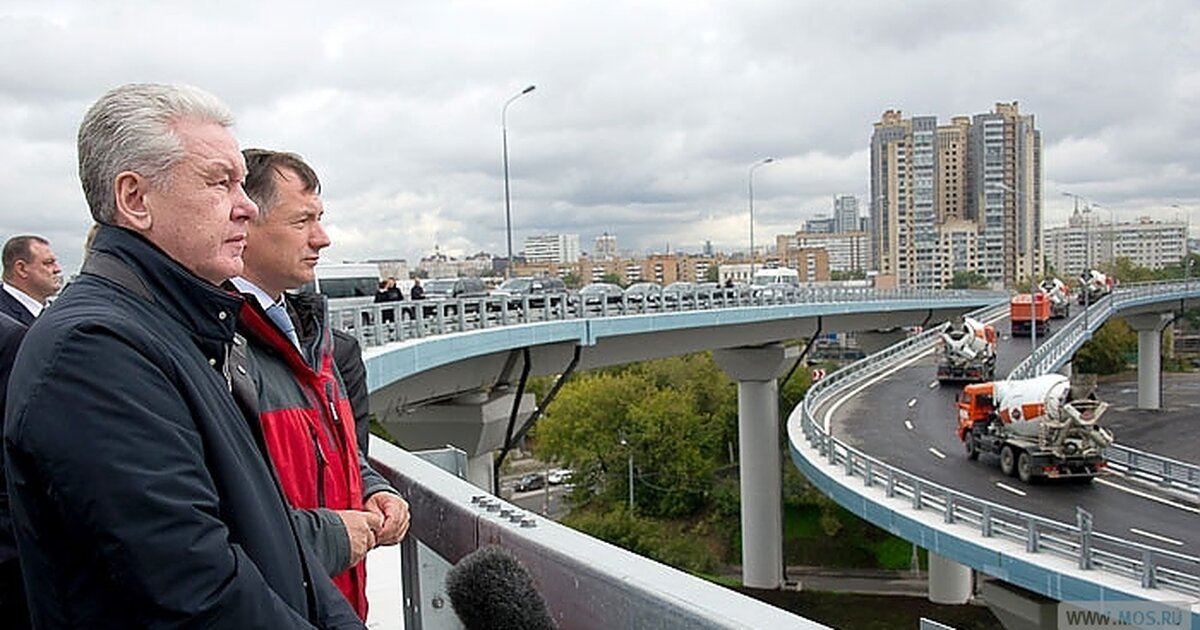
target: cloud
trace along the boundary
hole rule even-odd
[[[1049,223],[1065,220],[1073,205],[1063,190],[1087,197],[1124,219],[1149,214],[1173,219],[1172,203],[1200,208],[1200,117],[1199,6],[1187,0],[1162,0],[1137,4],[1102,0],[1085,5],[1034,1],[965,3],[948,0],[845,3],[773,0],[651,3],[622,0],[400,3],[366,0],[346,5],[315,2],[14,2],[0,9],[0,38],[7,57],[0,69],[0,182],[7,194],[0,221],[5,233],[30,231],[50,234],[69,269],[89,222],[75,172],[74,135],[83,111],[105,89],[128,81],[188,81],[229,101],[238,116],[237,134],[243,145],[286,149],[302,153],[322,175],[334,259],[418,258],[438,249],[455,255],[506,250],[501,115],[505,101],[531,83],[538,88],[508,106],[507,122],[514,245],[530,234],[577,232],[586,251],[601,232],[615,233],[622,248],[638,251],[697,250],[708,240],[724,251],[748,245],[747,168],[767,155],[780,161],[755,173],[755,240],[764,243],[831,209],[834,194],[856,194],[865,213],[872,125],[887,108],[907,115],[974,115],[1011,100],[1036,119],[1044,140],[1045,214]]]

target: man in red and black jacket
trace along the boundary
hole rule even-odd
[[[291,295],[284,293],[311,280],[320,251],[330,243],[320,222],[323,212],[317,175],[298,155],[252,149],[243,152],[247,162],[246,194],[260,206],[259,217],[249,225],[243,274],[231,282],[247,299],[237,326],[245,341],[246,364],[257,390],[237,396],[244,406],[252,407],[261,419],[267,448],[293,511],[294,522],[359,615],[366,619],[365,555],[372,547],[396,543],[408,531],[408,506],[382,477],[370,469],[360,451],[355,429],[355,418],[344,382],[334,363],[334,344],[323,295]]]

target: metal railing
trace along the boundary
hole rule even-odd
[[[1185,295],[1198,288],[1194,283],[1172,282],[1152,282],[1120,287],[1088,307],[1088,316],[1077,316],[1062,329],[1044,342],[1010,373],[1009,379],[1023,379],[1049,373],[1062,367],[1107,319],[1127,306],[1145,304],[1148,298],[1160,300],[1166,295]],[[1141,451],[1117,443],[1105,449],[1105,457],[1117,469],[1141,480],[1189,494],[1196,500],[1200,500],[1200,466]]]
[[[330,316],[334,326],[355,335],[365,347],[435,335],[538,322],[660,313],[673,313],[733,308],[861,302],[885,300],[920,300],[963,297],[984,300],[1000,300],[1008,294],[989,291],[963,290],[875,289],[859,287],[800,287],[789,290],[755,291],[738,288],[720,288],[699,290],[646,300],[622,296],[619,301],[586,302],[576,293],[560,293],[519,297],[496,296],[462,299],[390,302],[360,306],[330,306]]]
[[[831,465],[844,471],[846,476],[860,477],[865,487],[880,487],[887,498],[903,498],[914,510],[926,510],[941,515],[943,523],[965,525],[982,537],[1005,539],[1023,544],[1028,553],[1043,553],[1071,560],[1081,569],[1096,570],[1135,580],[1145,589],[1165,589],[1195,597],[1200,595],[1200,558],[1151,546],[1092,531],[1090,518],[1081,512],[1076,524],[1063,523],[980,499],[906,472],[834,438],[817,420],[814,414],[830,398],[867,379],[932,349],[941,330],[937,326],[833,373],[812,386],[804,400],[793,413],[793,419],[798,413],[805,440]],[[1003,305],[978,310],[973,316],[985,320]]]

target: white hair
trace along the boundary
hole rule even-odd
[[[110,90],[92,105],[81,123],[77,139],[80,178],[85,196],[94,220],[102,224],[111,224],[115,221],[116,205],[114,183],[117,174],[126,171],[138,172],[156,185],[163,185],[171,167],[184,157],[185,151],[173,125],[182,118],[190,118],[229,127],[233,124],[233,116],[229,108],[215,96],[198,88],[186,85],[142,84],[128,84]]]

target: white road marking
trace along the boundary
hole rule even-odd
[[[906,419],[904,423],[906,428],[911,431],[915,428],[911,420]]]
[[[1126,487],[1101,478],[1096,478],[1095,483],[1103,484],[1117,490],[1124,492],[1186,511],[1198,514],[1200,514],[1200,508],[1195,507],[1176,502],[1141,491]]]
[[[1128,530],[1132,533],[1177,546],[1183,546],[1185,543],[1181,541],[1157,534],[1136,528],[1131,528]]]
[[[1017,488],[1008,485],[1001,482],[996,482],[996,486],[1001,489],[1009,492],[1018,496],[1027,496],[1026,492]]]
[[[931,447],[927,450],[935,456],[941,459],[945,459],[947,456],[935,448]]]
[[[935,380],[928,385],[929,389],[933,389],[939,386],[939,381]]]
[[[908,407],[911,408],[915,406],[917,402],[917,398],[912,398],[908,403]]]
[[[859,386],[848,391],[839,399],[830,405],[824,416],[823,422],[825,433],[831,435],[830,428],[832,418],[838,408],[845,402],[858,393],[895,373],[924,358],[935,351],[937,347],[930,348],[893,367],[890,371],[884,372],[859,384]]]

